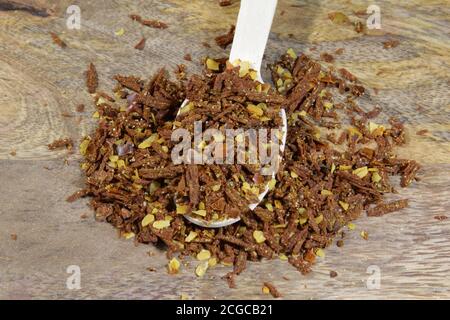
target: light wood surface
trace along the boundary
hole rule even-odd
[[[249,264],[248,268],[237,280],[237,289],[230,289],[221,278],[229,269],[223,266],[210,270],[205,278],[197,279],[192,266],[183,268],[181,275],[169,276],[165,269],[167,261],[163,251],[151,246],[134,246],[132,241],[118,239],[115,230],[109,225],[95,222],[85,200],[67,204],[64,199],[83,185],[79,155],[48,151],[46,145],[57,138],[70,137],[77,141],[94,128],[92,99],[86,91],[83,73],[89,62],[94,62],[99,73],[101,91],[109,91],[113,85],[112,76],[117,73],[147,77],[163,65],[173,69],[177,63],[184,62],[192,73],[199,70],[199,59],[204,56],[225,56],[229,53],[214,45],[214,37],[225,32],[236,17],[239,3],[223,8],[213,0],[125,1],[78,1],[81,9],[81,30],[67,30],[65,11],[72,1],[14,1],[51,9],[48,17],[35,16],[25,11],[0,11],[0,299],[23,298],[99,298],[178,299],[183,292],[192,299],[237,298],[265,299],[260,290],[264,281],[271,281],[287,299],[450,298],[450,219],[437,221],[435,215],[450,215],[450,92],[449,87],[450,57],[450,7],[446,1],[377,1],[382,13],[382,29],[358,35],[351,26],[334,25],[327,16],[330,11],[343,11],[353,20],[357,17],[351,12],[366,9],[367,1],[306,1],[280,0],[266,54],[268,62],[290,47],[318,58],[320,52],[344,48],[344,53],[336,57],[335,66],[350,69],[367,87],[379,90],[363,99],[363,106],[368,109],[377,104],[384,108],[384,120],[394,114],[406,123],[409,143],[398,150],[400,155],[418,160],[423,166],[421,181],[390,198],[410,198],[410,208],[379,218],[362,218],[356,221],[356,230],[348,232],[343,249],[332,245],[310,274],[304,277],[286,262],[280,260]],[[161,19],[170,25],[165,31],[147,28],[128,19],[129,13],[138,13],[147,18]],[[81,290],[68,290],[66,286],[68,265],[78,265],[81,269]],[[382,271],[380,289],[369,289],[366,284],[369,276],[366,269],[374,264]],[[49,34],[54,31],[68,44],[65,49],[55,46]],[[381,43],[389,39],[400,40],[399,46],[386,50]],[[132,48],[144,36],[148,39],[143,52]],[[74,110],[78,103],[86,104],[86,112],[79,114]],[[363,229],[370,234],[366,242],[358,235]],[[193,56],[192,64],[182,60],[187,52]],[[430,130],[427,136],[415,135],[421,129]],[[329,270],[337,271],[338,277],[330,279]],[[121,37],[113,33],[121,28],[126,31]],[[204,40],[211,44],[210,50],[201,45]],[[147,272],[146,267],[155,267],[157,272]],[[88,213],[89,219],[80,219],[82,213]],[[17,240],[10,239],[12,233],[17,234]]]

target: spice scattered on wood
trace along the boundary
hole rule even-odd
[[[418,131],[417,130],[416,135],[423,136],[427,135],[429,132],[429,130],[425,129],[423,129]]]
[[[338,276],[338,273],[335,271],[330,271],[330,278],[334,278]]]
[[[12,156],[16,156],[17,155],[17,151],[14,149],[12,150],[11,150],[9,154]]]
[[[66,48],[67,46],[67,45],[56,33],[52,32],[50,32],[50,34],[54,43],[58,45],[58,46],[62,48]]]
[[[368,207],[367,216],[378,216],[407,207],[407,200],[383,203],[383,194],[394,191],[388,176],[401,176],[401,187],[411,184],[420,167],[415,161],[396,158],[395,146],[405,144],[404,125],[396,119],[390,119],[389,123],[377,124],[374,119],[382,110],[377,107],[365,112],[356,101],[366,90],[350,72],[328,70],[304,54],[297,55],[291,49],[269,66],[275,88],[254,82],[252,70],[229,66],[224,59],[206,59],[204,75],[191,75],[187,80],[172,81],[162,69],[147,82],[137,77],[120,75],[114,77],[118,84],[115,89],[117,100],[103,96],[95,100],[99,124],[95,132],[81,142],[80,151],[85,158],[81,166],[86,176],[86,187],[68,198],[69,202],[88,195],[97,220],[109,222],[125,234],[132,234],[136,242],[157,244],[164,243],[171,258],[176,254],[195,257],[206,249],[214,261],[202,260],[196,267],[198,276],[204,276],[215,263],[234,267],[224,278],[231,287],[235,287],[235,278],[245,269],[247,260],[255,261],[280,257],[304,274],[310,272],[312,265],[342,227],[351,225]],[[198,119],[219,127],[223,125],[257,127],[267,118],[274,126],[278,120],[269,114],[277,114],[280,106],[285,106],[289,128],[283,162],[264,201],[253,211],[247,210],[245,195],[257,194],[250,177],[261,182],[252,167],[217,165],[175,165],[170,157],[174,144],[170,137],[174,126],[189,129],[189,124]],[[183,218],[186,213],[213,219],[220,213],[242,217],[238,223],[219,229],[204,229],[191,224]],[[319,133],[330,128],[342,131],[327,140]],[[185,98],[191,102],[180,117],[176,115]],[[344,102],[338,104],[336,95],[342,95]]]
[[[321,56],[320,54],[322,60],[328,63],[330,63],[334,62],[334,58],[331,54],[324,52],[322,54],[321,52]]]
[[[385,215],[385,214],[397,211],[408,206],[408,201],[407,199],[404,199],[400,200],[394,201],[387,203],[385,203],[377,205],[373,208],[367,210],[367,216],[373,217],[377,217]]]
[[[168,28],[168,25],[165,23],[161,21],[152,19],[143,19],[140,15],[134,14],[130,14],[129,17],[134,21],[136,21],[145,26],[146,26],[159,29],[164,29]]]
[[[448,219],[448,217],[444,215],[436,215],[438,216],[434,216],[434,220],[435,219],[439,221],[443,221],[447,219]]]
[[[188,54],[185,54],[183,58],[184,58],[184,60],[188,61],[192,61],[192,57],[191,54],[187,53]]]
[[[270,294],[275,298],[283,297],[282,296],[281,294],[273,284],[269,282],[264,282],[263,293],[264,291],[264,287],[268,289]]]
[[[340,55],[344,52],[344,48],[339,48],[335,50],[335,54]]]
[[[400,41],[396,40],[387,40],[389,41],[382,42],[383,46],[384,49],[388,49],[397,47],[399,45]]]
[[[364,30],[364,24],[360,21],[356,21],[354,24],[354,30],[358,33],[362,33]]]
[[[64,148],[71,150],[73,147],[73,140],[69,138],[65,138],[61,139],[58,139],[47,145],[49,150],[54,150]]]
[[[17,234],[14,233],[10,234],[10,236],[11,240],[16,241],[18,237]]]
[[[332,12],[328,14],[328,18],[334,23],[339,24],[349,24],[350,22],[349,18],[343,13],[341,12]]]
[[[133,47],[138,50],[143,50],[145,47],[146,40],[147,39],[143,38]]]
[[[233,39],[235,31],[235,26],[233,25],[232,24],[228,32],[227,33],[216,37],[215,40],[216,44],[222,48],[224,49],[233,42]]]
[[[207,42],[203,41],[205,42],[202,42],[202,46],[206,48],[211,48],[211,45]]]
[[[95,67],[93,63],[90,63],[88,69],[86,73],[86,83],[88,90],[88,92],[92,94],[96,92],[98,85],[98,75]]]
[[[78,104],[76,107],[76,111],[80,113],[83,112],[84,112],[85,108],[85,105],[83,104]]]
[[[231,0],[219,0],[219,5],[223,7],[228,6],[229,6],[233,3],[232,2]]]

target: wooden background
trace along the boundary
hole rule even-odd
[[[396,115],[406,122],[409,145],[398,150],[402,156],[416,159],[423,164],[420,182],[407,189],[399,189],[399,197],[410,197],[410,208],[379,218],[362,218],[356,222],[356,230],[349,232],[343,249],[332,245],[310,274],[304,277],[283,260],[250,263],[248,269],[238,278],[237,289],[229,289],[221,278],[230,268],[218,266],[201,279],[195,277],[192,266],[184,267],[181,274],[172,277],[165,272],[166,259],[163,252],[152,246],[134,246],[131,240],[119,239],[110,225],[95,222],[85,201],[70,203],[64,201],[67,196],[82,186],[82,175],[79,169],[80,155],[48,151],[46,145],[57,138],[69,136],[76,140],[91,131],[95,123],[91,116],[94,109],[85,87],[83,73],[91,61],[95,63],[100,76],[100,90],[109,91],[113,85],[112,76],[117,73],[147,76],[164,65],[172,70],[187,52],[192,54],[194,61],[186,64],[191,72],[199,71],[199,58],[207,55],[220,56],[228,54],[214,44],[213,37],[222,33],[235,21],[239,3],[223,9],[213,0],[123,1],[75,1],[81,8],[81,30],[66,29],[66,9],[73,1],[15,1],[27,4],[24,11],[4,11],[10,1],[0,0],[0,298],[111,298],[178,299],[183,292],[191,299],[238,298],[265,299],[260,289],[264,280],[273,282],[286,299],[450,298],[450,219],[437,221],[435,215],[450,215],[450,154],[449,27],[450,7],[445,0],[377,1],[382,13],[382,29],[358,35],[350,26],[337,26],[326,17],[330,11],[342,11],[353,20],[358,19],[352,12],[367,9],[367,1],[280,1],[267,49],[267,62],[291,47],[316,57],[323,51],[332,52],[338,48],[345,48],[344,54],[336,57],[335,65],[345,67],[359,77],[365,85],[378,90],[363,100],[367,109],[379,103],[388,115]],[[140,13],[143,17],[161,19],[171,26],[165,30],[149,29],[128,19],[129,13]],[[68,290],[66,286],[68,265],[78,265],[81,269],[81,290]],[[381,273],[380,289],[367,288],[368,266],[378,266]],[[63,50],[52,42],[49,31],[57,32],[69,47]],[[381,42],[395,38],[401,42],[398,47],[385,50]],[[138,51],[132,48],[144,35],[148,40],[144,51]],[[34,5],[49,13],[47,17],[29,14]],[[84,113],[75,113],[75,106],[80,103],[87,105]],[[358,235],[362,229],[370,234],[366,242]],[[419,136],[414,133],[422,129],[430,130],[428,136]],[[329,270],[337,271],[338,277],[330,279]],[[212,49],[201,46],[202,41],[210,42]],[[113,33],[121,28],[125,31],[121,37]],[[155,267],[157,272],[147,272],[146,267]],[[9,236],[14,233],[18,238],[14,241]],[[79,218],[86,212],[88,219]]]

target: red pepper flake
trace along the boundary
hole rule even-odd
[[[275,298],[283,297],[282,296],[281,294],[273,284],[268,282],[264,282],[264,286],[268,288],[271,295]]]
[[[221,48],[226,49],[227,46],[232,43],[234,37],[235,27],[236,26],[232,25],[231,26],[228,32],[227,33],[216,37],[215,40],[216,44],[221,47]]]
[[[129,17],[134,21],[136,21],[145,26],[146,26],[159,29],[164,29],[168,28],[168,25],[165,23],[161,21],[152,19],[143,19],[140,15],[134,14],[130,14]]]
[[[143,50],[145,47],[146,40],[147,39],[143,38],[133,47],[138,50]]]
[[[416,132],[416,135],[423,136],[427,135],[429,132],[427,129],[424,129],[420,130]]]
[[[12,240],[16,241],[18,237],[17,238],[17,234],[13,233],[10,235],[11,240]]]
[[[368,210],[367,212],[367,216],[372,217],[377,217],[382,216],[388,213],[394,212],[407,207],[408,205],[408,201],[407,199],[403,199],[401,200],[393,201],[388,203],[384,203],[376,206],[373,208]]]
[[[188,53],[184,55],[184,60],[188,61],[192,61],[192,57],[191,54]]]
[[[338,273],[337,272],[332,270],[331,272],[330,270],[330,278],[334,278],[338,276]]]
[[[345,68],[341,68],[340,67],[339,72],[343,78],[344,77],[345,79],[353,82],[357,80],[357,77],[355,76],[346,69]]]
[[[73,148],[73,140],[69,138],[65,138],[63,139],[58,139],[47,145],[49,150],[54,150],[66,147],[69,150]]]
[[[143,25],[154,28],[159,29],[164,29],[168,28],[168,25],[165,23],[161,21],[152,19],[148,19],[146,20],[142,20],[141,23]]]
[[[448,219],[448,217],[444,215],[436,215],[438,216],[434,216],[434,219],[439,220],[437,221],[442,221]]]
[[[362,33],[364,30],[364,24],[360,21],[358,21],[354,23],[354,30],[358,33]]]
[[[50,32],[50,34],[52,38],[53,42],[62,48],[66,48],[67,46],[67,45],[56,33],[52,32]]]
[[[389,41],[382,42],[383,46],[384,49],[388,49],[397,47],[398,46],[400,42],[397,40],[387,40]]]
[[[85,108],[84,104],[78,104],[76,107],[76,111],[81,113],[82,112],[83,112]]]
[[[331,54],[324,52],[325,53],[321,53],[321,56],[320,54],[322,60],[328,63],[330,63],[334,62],[334,58]]]
[[[219,5],[223,7],[228,6],[229,6],[233,3],[232,2],[231,0],[219,0]]]
[[[86,83],[88,90],[88,92],[92,94],[96,92],[98,85],[98,75],[95,67],[93,63],[90,63],[90,64],[86,73]]]

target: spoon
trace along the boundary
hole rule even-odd
[[[277,4],[277,0],[242,0],[238,17],[229,60],[232,62],[237,61],[249,62],[251,69],[257,71],[256,80],[263,83],[260,71],[262,61]],[[184,217],[192,223],[202,227],[213,228],[218,228],[228,226],[240,220],[240,217],[223,219],[223,220],[208,221],[185,214]],[[287,133],[287,120],[284,108],[279,112],[283,122],[282,129],[282,136],[280,148],[281,153],[284,151]],[[258,197],[258,202],[249,205],[250,210],[254,210],[263,199],[270,189],[267,184],[265,189]],[[189,102],[186,99],[181,106],[180,110]],[[271,178],[276,176],[274,171]]]

